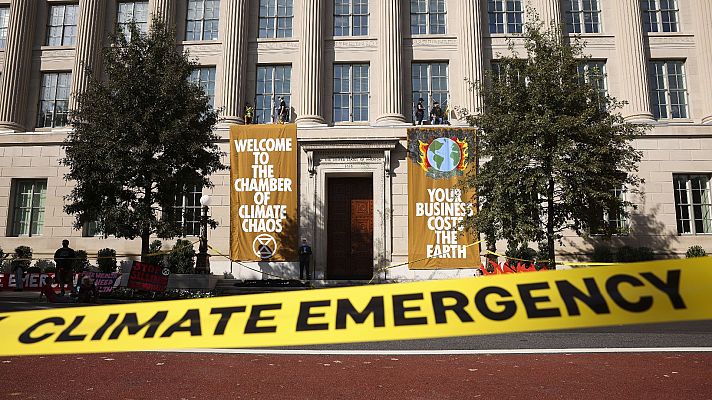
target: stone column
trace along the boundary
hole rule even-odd
[[[150,22],[154,16],[160,19],[170,27],[175,28],[175,4],[176,0],[150,0],[149,7],[150,5],[149,26]]]
[[[244,123],[242,112],[244,107],[246,71],[248,11],[249,0],[229,0],[226,5],[225,30],[223,61],[223,72],[222,105],[224,109],[224,119],[226,123]]]
[[[561,0],[538,0],[536,4],[537,8],[537,12],[539,13],[543,23],[545,24],[545,28],[548,28],[551,24],[555,24],[556,26],[560,27],[562,22],[561,9]]]
[[[302,23],[300,47],[301,52],[300,59],[300,76],[301,87],[299,99],[300,108],[296,122],[301,125],[325,125],[323,114],[322,98],[324,94],[324,74],[322,69],[324,46],[323,6],[324,0],[304,0],[302,12],[304,16]]]
[[[104,35],[104,18],[106,5],[104,0],[81,0],[79,4],[79,11],[78,26],[75,61],[72,73],[72,79],[71,94],[69,102],[69,110],[75,109],[77,102],[76,96],[83,92],[87,88],[89,81],[89,70],[96,76],[100,72],[101,52]]]
[[[458,41],[458,50],[460,55],[463,74],[462,89],[462,98],[460,102],[463,108],[467,109],[470,114],[474,114],[482,105],[482,98],[480,94],[474,90],[471,84],[482,81],[484,76],[482,61],[483,48],[482,39],[482,27],[480,16],[482,15],[481,0],[461,0],[460,3],[460,35]]]
[[[652,121],[653,117],[650,111],[650,98],[647,73],[647,61],[644,49],[643,27],[639,0],[619,0],[618,5],[619,30],[616,40],[620,75],[626,77],[621,80],[623,89],[618,98],[628,102],[621,112],[627,121]]]
[[[32,48],[34,41],[34,36],[37,0],[13,0],[10,5],[9,22],[2,79],[0,83],[0,130],[22,131],[25,129],[24,125],[27,110],[26,106],[28,95],[31,66]]]
[[[381,70],[380,85],[379,114],[375,122],[380,125],[398,124],[406,121],[403,111],[403,88],[402,57],[401,49],[402,45],[401,20],[401,5],[399,0],[380,0],[379,4],[382,20],[380,24],[378,46],[380,57]]]
[[[697,53],[700,82],[707,85],[701,91],[704,108],[702,116],[702,124],[712,124],[712,89],[708,78],[712,77],[712,10],[708,0],[695,0],[695,13],[697,21],[697,30],[695,35],[695,39],[697,47]]]

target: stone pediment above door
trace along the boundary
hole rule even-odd
[[[364,164],[383,163],[386,172],[390,172],[390,156],[392,151],[396,149],[399,144],[399,140],[370,140],[366,141],[327,141],[301,142],[300,145],[307,155],[308,165],[308,170],[310,175],[314,175],[318,166],[324,164]]]

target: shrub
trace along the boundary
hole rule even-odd
[[[698,245],[694,245],[696,246],[692,246],[687,250],[686,254],[686,258],[690,258],[703,257],[707,256],[707,254],[703,247],[702,247]]]
[[[3,249],[0,246],[0,273],[7,273],[11,272],[10,269],[10,263],[6,261],[10,254],[4,253]]]
[[[98,251],[98,258],[97,262],[100,270],[103,272],[108,273],[116,271],[117,266],[116,255],[116,250],[109,248],[105,248]]]
[[[76,250],[75,253],[75,258],[72,263],[72,268],[74,272],[80,273],[90,269],[91,265],[88,260],[88,256],[85,250]]]
[[[52,272],[56,272],[56,267],[54,262],[49,260],[43,259],[38,259],[32,268],[37,268],[37,272],[48,273]]]
[[[164,260],[166,266],[170,269],[171,273],[186,274],[191,274],[195,273],[194,264],[196,254],[192,244],[189,240],[178,239],[172,249],[170,253],[168,253]]]
[[[599,246],[594,248],[592,259],[593,262],[610,262],[623,263],[638,262],[654,260],[655,256],[652,250],[647,247],[637,247],[623,246],[617,249],[613,250],[605,246]]]
[[[18,246],[15,250],[15,254],[13,254],[11,261],[11,268],[13,269],[18,265],[22,267],[24,271],[29,271],[31,263],[32,257],[32,249],[28,246]]]
[[[161,266],[162,267],[164,263],[164,256],[162,253],[162,242],[159,240],[155,240],[150,243],[149,248],[149,254],[153,254],[150,256],[144,257],[146,263],[153,265]]]
[[[607,263],[614,262],[615,259],[610,247],[606,246],[595,246],[593,252],[592,257],[592,261],[595,262]]]
[[[534,260],[537,256],[537,251],[531,248],[526,244],[522,244],[518,247],[515,245],[509,247],[505,254],[507,257],[517,259],[524,260]],[[514,261],[520,261],[516,260]]]

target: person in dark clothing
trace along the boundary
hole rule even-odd
[[[98,290],[94,284],[89,276],[84,276],[81,281],[81,285],[80,285],[77,298],[77,302],[82,303],[94,303],[98,302]]]
[[[284,97],[279,97],[279,108],[278,113],[279,123],[287,123],[288,121],[288,110]]]
[[[416,125],[423,125],[423,122],[425,109],[423,104],[424,100],[423,98],[419,98],[418,102],[416,106],[415,114],[416,118]]]
[[[433,103],[433,107],[430,112],[430,119],[432,124],[437,125],[442,124],[443,122],[443,118],[444,114],[442,109],[440,105],[437,101]]]
[[[62,247],[55,252],[54,259],[57,270],[56,277],[57,275],[57,281],[60,286],[60,293],[63,297],[65,293],[65,284],[67,284],[71,293],[72,289],[72,280],[74,259],[76,258],[75,251],[69,247],[69,241],[65,239],[62,242]]]
[[[311,281],[311,275],[309,266],[310,262],[310,258],[312,253],[312,249],[307,243],[307,239],[302,239],[302,244],[299,249],[300,273],[300,279],[304,279],[306,270],[306,279]]]
[[[254,111],[254,107],[248,102],[245,107],[244,116],[245,125],[246,124],[251,124],[253,123]]]

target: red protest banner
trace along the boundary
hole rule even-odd
[[[161,292],[166,290],[168,282],[169,273],[169,269],[164,269],[158,266],[135,261],[129,274],[129,278],[127,287],[140,290]]]
[[[84,272],[83,275],[91,278],[95,286],[100,293],[109,293],[116,287],[120,286],[121,278],[122,274],[118,273],[87,272]]]

